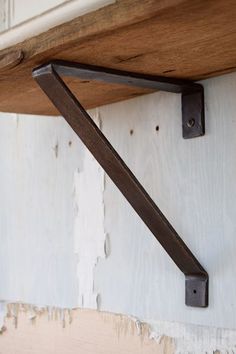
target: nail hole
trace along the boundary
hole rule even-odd
[[[155,129],[157,131],[159,131],[159,126],[157,125]]]
[[[196,294],[197,292],[196,288],[195,290],[194,288],[193,293]]]
[[[133,135],[134,132],[132,128],[130,131],[130,135]]]
[[[187,123],[187,125],[190,129],[191,128],[195,125],[195,119],[194,118],[190,118]]]

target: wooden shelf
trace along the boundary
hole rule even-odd
[[[60,59],[141,73],[197,80],[222,74],[236,70],[236,0],[230,0],[158,0],[117,0],[115,3],[72,20],[37,36],[28,39],[11,47],[0,51],[0,111],[36,114],[45,115],[58,114],[55,109],[33,80],[31,74],[33,68],[52,59]],[[90,108],[130,98],[151,91],[137,88],[83,81],[77,79],[67,78],[66,82],[73,90],[86,108]]]

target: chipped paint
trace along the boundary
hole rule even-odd
[[[6,307],[6,303],[4,301],[0,301],[0,334],[2,333],[4,326],[4,319],[6,315],[7,310]]]
[[[94,293],[94,267],[96,266],[98,258],[105,258],[106,233],[104,231],[104,204],[103,200],[104,178],[104,172],[89,151],[86,149],[84,156],[82,172],[78,169],[75,171],[74,182],[75,213],[76,213],[74,226],[75,252],[78,256],[78,261],[77,272],[79,287],[79,297],[78,302],[79,306],[87,308],[98,308],[97,300],[98,294]],[[98,110],[94,117],[95,123],[100,125]]]
[[[22,354],[29,352],[50,354],[70,352],[71,353],[83,353],[124,354],[130,353],[143,354],[174,354],[174,344],[171,338],[166,337],[159,343],[150,338],[150,331],[148,325],[140,322],[137,328],[136,320],[126,316],[109,313],[103,313],[92,310],[88,310],[74,309],[69,311],[55,308],[38,308],[34,306],[16,303],[7,305],[7,314],[4,321],[4,329],[1,334],[0,339],[0,352],[3,354],[13,354],[17,353]],[[17,313],[17,329],[15,331],[16,315]]]
[[[210,327],[160,321],[152,322],[153,321],[143,322],[134,317],[115,314],[105,312],[89,311],[78,309],[62,309],[54,307],[37,307],[33,305],[15,303],[13,304],[3,305],[5,317],[1,324],[2,328],[1,334],[4,336],[9,332],[10,322],[13,327],[21,330],[21,326],[27,321],[33,325],[36,331],[40,329],[40,320],[46,317],[48,322],[53,324],[51,328],[55,328],[53,323],[59,322],[61,328],[67,328],[76,322],[78,326],[78,318],[81,327],[87,323],[86,317],[93,319],[90,326],[99,318],[107,325],[114,329],[119,343],[123,337],[136,336],[140,337],[141,344],[147,338],[154,340],[157,344],[157,348],[163,348],[160,353],[191,354],[234,354],[236,351],[236,330],[211,328]]]
[[[160,321],[141,321],[137,318],[130,316],[119,315],[105,312],[89,311],[78,309],[64,309],[53,307],[38,307],[33,305],[17,303],[9,304],[1,303],[0,308],[1,330],[0,334],[5,335],[9,328],[9,322],[10,320],[14,328],[20,328],[24,319],[28,320],[32,325],[38,328],[40,319],[46,317],[49,322],[59,322],[62,329],[71,325],[78,317],[82,326],[85,319],[84,315],[96,318],[101,317],[106,324],[111,324],[115,331],[118,339],[131,335],[140,337],[142,342],[147,336],[151,340],[155,340],[158,346],[166,350],[160,353],[191,354],[234,354],[236,351],[236,330],[213,328],[205,326],[201,326]]]
[[[152,322],[154,321],[147,321],[150,325],[151,329],[150,338],[154,339],[159,343],[163,337],[171,337],[175,344],[175,354],[191,353],[198,354],[210,354],[219,352],[222,354],[232,354],[236,353],[236,330],[194,325],[170,322],[160,321]]]

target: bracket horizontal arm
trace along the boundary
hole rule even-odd
[[[205,134],[204,98],[204,91],[202,85],[187,80],[158,76],[135,73],[84,64],[54,60],[51,63],[58,74],[64,76],[70,76],[77,77],[84,80],[94,80],[106,83],[118,84],[130,86],[163,91],[182,94],[182,132],[183,138],[187,139],[201,136]]]
[[[85,110],[60,77],[59,74],[77,76],[81,78],[88,78],[93,79],[100,75],[99,69],[91,73],[91,67],[88,69],[79,64],[53,62],[42,66],[33,70],[33,77],[55,106],[79,137],[95,158],[119,189],[168,254],[179,268],[186,275],[186,293],[185,301],[188,306],[204,307],[208,306],[208,274],[201,265],[165,217],[139,182]],[[119,76],[120,72],[116,72],[112,71],[112,78],[106,77],[106,82],[113,82],[114,75]],[[140,80],[140,78],[135,77],[134,80]],[[126,72],[122,77],[127,77]]]
[[[199,84],[187,80],[168,78],[170,77],[165,77],[135,73],[97,66],[90,65],[71,62],[67,62],[58,60],[54,60],[49,64],[53,65],[54,69],[59,75],[66,76],[70,76],[77,77],[81,79],[101,81],[101,82],[126,85],[152,89],[176,93],[198,92],[203,87]]]

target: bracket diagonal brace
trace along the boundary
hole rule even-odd
[[[189,99],[187,111],[183,110],[183,114],[188,113],[191,106],[201,111],[199,113],[202,117],[203,111],[201,104],[203,104],[203,90],[201,85],[181,80],[174,80],[167,78],[154,77],[89,66],[80,64],[55,61],[39,67],[33,70],[33,77],[55,106],[93,155],[122,193],[137,213],[185,276],[186,281],[185,302],[187,306],[202,307],[208,307],[208,274],[188,248],[133,174],[76,98],[62,80],[59,75],[71,75],[92,80],[101,80],[107,82],[112,82],[144,87],[154,87],[158,89],[174,92],[182,92],[182,105]]]

